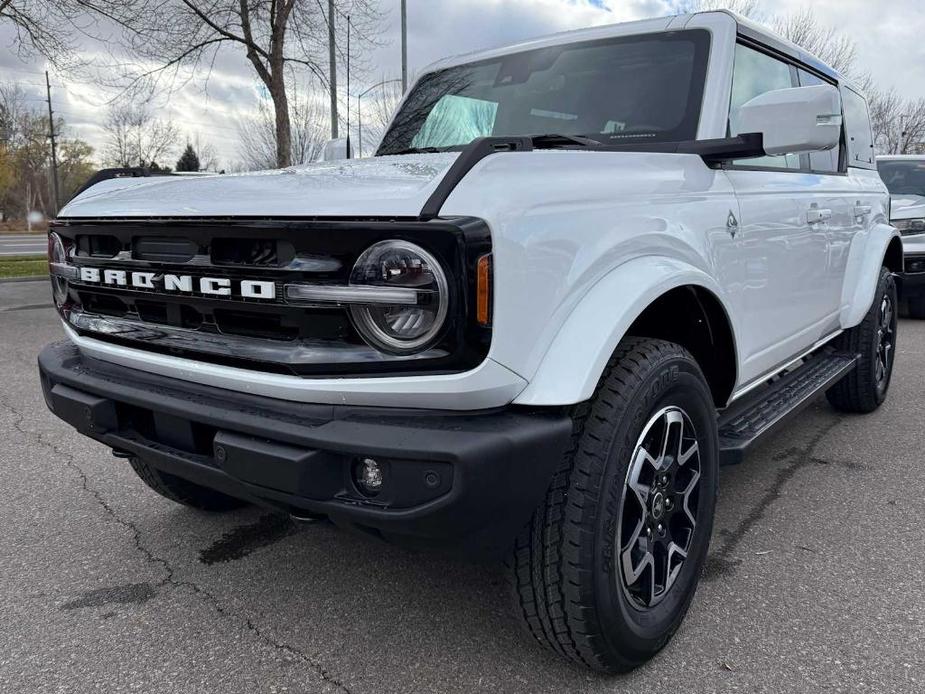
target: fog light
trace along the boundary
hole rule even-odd
[[[366,494],[372,496],[376,495],[381,489],[383,485],[383,471],[381,466],[375,459],[369,458],[365,458],[358,461],[354,469],[354,479],[359,489]]]

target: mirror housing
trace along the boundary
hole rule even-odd
[[[754,98],[742,105],[734,116],[732,126],[738,133],[761,133],[763,137],[763,149],[767,155],[779,155],[828,150],[839,145],[841,137],[842,117],[841,100],[838,88],[826,84],[769,91]]]
[[[326,162],[333,161],[345,160],[349,158],[348,153],[348,142],[347,138],[337,138],[328,140],[325,144],[323,150],[321,160]]]

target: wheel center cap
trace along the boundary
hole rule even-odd
[[[660,520],[664,514],[665,508],[665,498],[662,492],[660,491],[653,496],[651,503],[651,514],[654,520]]]

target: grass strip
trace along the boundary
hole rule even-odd
[[[0,279],[32,276],[47,275],[48,267],[48,260],[43,256],[34,256],[0,256]]]

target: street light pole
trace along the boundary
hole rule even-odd
[[[346,16],[347,28],[347,80],[346,89],[347,93],[346,104],[347,111],[346,128],[346,155],[348,159],[352,158],[350,135],[350,104],[349,100],[350,86],[350,45],[352,24],[349,15]]]
[[[358,126],[357,157],[362,159],[362,120],[361,99],[371,91],[387,84],[399,82],[401,80],[395,79],[388,79],[373,85],[357,95],[357,112]]]
[[[338,119],[337,96],[337,79],[335,37],[335,15],[334,0],[328,0],[328,23],[329,45],[329,78],[331,110],[331,135],[332,139],[338,139]]]
[[[401,0],[401,39],[402,61],[402,76],[401,81],[403,94],[407,92],[407,0]]]

